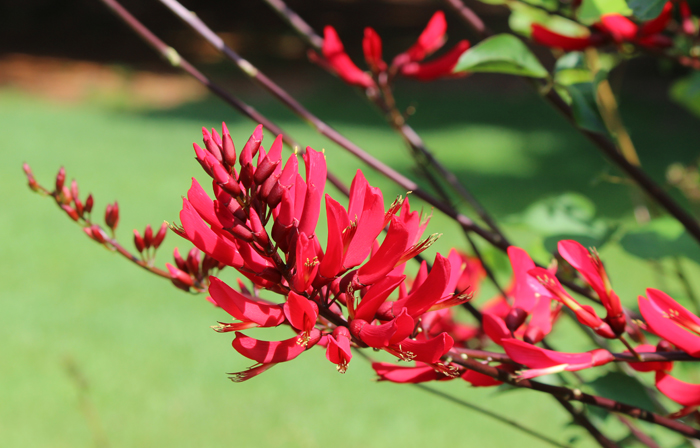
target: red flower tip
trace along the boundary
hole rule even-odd
[[[445,54],[431,61],[425,63],[409,62],[401,67],[401,75],[411,77],[423,81],[431,81],[438,78],[451,77],[459,77],[466,76],[468,72],[453,73],[454,68],[458,62],[460,57],[471,47],[467,40],[462,40]]]
[[[416,43],[404,53],[408,56],[408,62],[415,62],[423,60],[427,56],[431,54],[444,45],[446,39],[445,34],[447,29],[447,25],[444,12],[438,10],[431,18],[426,27],[419,37]]]
[[[599,36],[592,35],[581,37],[575,37],[563,35],[552,31],[537,23],[533,23],[531,27],[531,38],[537,43],[548,47],[561,49],[565,51],[579,51],[592,46],[596,46],[603,43]]]
[[[374,29],[368,27],[364,29],[363,50],[366,62],[374,73],[384,72],[387,68],[387,64],[382,59],[382,43],[381,39]]]
[[[639,28],[634,22],[619,14],[613,13],[609,14],[605,14],[601,16],[601,27],[610,34],[615,41],[619,43],[633,40],[637,35]]]
[[[342,79],[349,84],[366,88],[374,87],[374,82],[370,76],[358,68],[352,61],[345,51],[342,43],[337,33],[334,28],[327,25],[324,29],[324,41],[322,51],[325,61],[332,70]]]
[[[349,363],[352,358],[350,343],[351,336],[349,330],[345,327],[339,326],[334,330],[332,335],[328,337],[328,344],[326,352],[326,356],[329,361],[337,365],[337,369],[339,373],[345,373]]]

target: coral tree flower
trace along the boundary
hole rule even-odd
[[[576,371],[604,365],[614,360],[613,356],[608,350],[598,349],[583,353],[564,353],[545,349],[514,339],[505,339],[501,342],[509,357],[514,361],[524,365],[530,369],[519,374],[519,378],[530,378],[565,371]]]
[[[579,51],[589,47],[599,47],[611,42],[619,44],[627,42],[650,48],[663,48],[672,45],[671,39],[662,34],[672,19],[673,4],[669,0],[665,5],[660,15],[656,18],[639,25],[619,14],[614,13],[602,15],[600,21],[593,25],[589,35],[585,36],[570,36],[559,34],[537,23],[533,23],[531,27],[531,36],[534,41],[542,45],[567,51]]]
[[[648,298],[639,295],[638,302],[640,311],[650,331],[694,357],[700,357],[700,319],[684,307],[679,304],[669,296],[661,291],[650,288],[646,290]]]
[[[429,81],[440,78],[451,78],[465,76],[465,72],[453,73],[453,70],[462,54],[468,50],[470,46],[468,41],[462,40],[444,54],[430,61],[424,62],[425,58],[441,48],[446,42],[447,23],[443,11],[438,11],[432,16],[427,25],[416,41],[408,50],[395,56],[390,66],[382,59],[382,40],[373,28],[365,28],[362,45],[365,59],[372,73],[376,74],[387,73],[391,77],[397,74],[422,81]],[[333,27],[327,26],[324,30],[324,43],[322,48],[323,58],[311,52],[311,59],[336,74],[347,83],[365,88],[377,87],[375,82],[369,74],[363,71],[355,65],[345,51],[336,31]]]
[[[611,284],[598,254],[594,251],[591,253],[587,250],[579,243],[573,240],[563,240],[558,243],[558,250],[561,256],[573,267],[581,274],[584,279],[592,288],[596,292],[607,312],[606,321],[617,335],[621,335],[625,331],[626,321],[620,300],[616,293],[612,289]]]
[[[256,285],[253,295],[243,287],[238,292],[218,278],[209,277],[210,300],[235,319],[233,323],[222,323],[214,329],[221,332],[236,332],[232,347],[242,355],[256,362],[251,368],[231,375],[234,381],[243,381],[258,375],[279,363],[290,361],[320,342],[326,349],[326,358],[344,373],[352,357],[351,345],[368,346],[385,351],[403,360],[422,362],[447,375],[454,375],[453,367],[442,364],[441,360],[455,343],[449,333],[421,324],[426,313],[446,310],[467,300],[467,295],[453,293],[463,273],[463,259],[453,250],[447,258],[437,254],[431,270],[424,263],[410,290],[406,287],[403,273],[406,262],[429,247],[438,236],[422,237],[428,221],[420,212],[411,210],[409,200],[399,197],[386,209],[381,191],[367,182],[361,171],[357,172],[350,189],[347,208],[324,193],[327,171],[324,153],[307,148],[302,156],[306,175],[299,174],[299,161],[296,153],[282,162],[282,139],[278,135],[267,153],[262,144],[262,126],[257,127],[238,155],[225,125],[221,132],[203,130],[204,147],[194,144],[197,160],[213,181],[213,199],[194,178],[180,213],[181,226],[172,226],[177,233],[191,242],[218,266],[232,266]],[[240,332],[253,327],[273,327],[288,325],[297,334],[283,341],[258,340]],[[170,266],[171,276],[185,287],[193,282],[190,268],[176,257],[177,267]],[[326,205],[328,236],[325,250],[315,234],[323,201]],[[281,303],[270,302],[257,297],[257,289],[266,289],[281,295]],[[375,65],[381,65],[381,48],[372,47]],[[348,60],[335,53],[338,68]],[[379,234],[386,228],[386,236],[381,239]]]

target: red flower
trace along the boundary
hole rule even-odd
[[[342,43],[337,33],[334,28],[327,25],[324,29],[324,41],[322,51],[325,61],[332,70],[348,84],[360,86],[364,88],[369,88],[376,85],[369,75],[358,68],[352,61],[345,51]]]
[[[573,240],[563,240],[558,243],[558,250],[561,256],[582,275],[585,280],[593,289],[600,299],[607,312],[606,321],[617,335],[623,334],[625,330],[626,320],[619,297],[612,289],[610,282],[601,260],[596,252],[589,253],[581,244]]]
[[[328,342],[326,356],[329,361],[337,365],[337,370],[341,373],[345,373],[352,356],[350,345],[351,336],[347,328],[340,326],[334,330],[332,335],[328,336]]]
[[[545,349],[514,339],[508,339],[502,341],[504,349],[510,358],[514,361],[526,366],[530,369],[519,374],[519,378],[532,378],[538,376],[565,371],[576,371],[603,365],[613,361],[614,357],[611,353],[603,349],[598,349],[583,353],[563,353]]]
[[[638,301],[640,311],[646,322],[650,331],[694,357],[700,357],[700,319],[663,292],[655,289],[649,288],[647,292],[648,299],[640,295]]]
[[[570,296],[563,288],[556,277],[546,270],[538,267],[531,270],[529,274],[538,280],[552,294],[554,298],[573,311],[580,323],[593,329],[599,335],[603,337],[612,339],[618,337],[611,328],[609,324],[600,319],[593,308],[588,305],[582,305]]]
[[[417,362],[415,366],[399,366],[394,364],[382,362],[373,362],[372,367],[379,377],[379,381],[389,381],[397,383],[420,383],[432,381],[442,381],[454,379],[455,378],[436,370],[432,365],[420,362]]]
[[[688,383],[675,378],[663,371],[657,371],[655,380],[657,389],[673,401],[686,407],[696,407],[700,406],[700,385]]]

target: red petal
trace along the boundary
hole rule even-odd
[[[211,282],[209,288],[209,292],[214,302],[232,316],[241,321],[249,321],[257,323],[260,327],[272,327],[280,325],[284,320],[284,313],[280,305],[267,304],[247,297],[232,288],[216,277],[210,277]]]
[[[366,88],[373,86],[374,82],[370,76],[358,68],[352,61],[345,51],[342,43],[337,33],[334,28],[327,25],[324,29],[324,41],[322,51],[328,63],[345,82],[352,85],[357,85]]]
[[[432,17],[414,45],[406,51],[411,61],[418,61],[422,60],[428,55],[440,48],[445,43],[445,34],[447,29],[447,25],[443,11],[437,11]]]
[[[354,335],[370,346],[376,348],[380,348],[385,347],[394,342],[403,340],[413,332],[414,326],[414,320],[403,311],[401,314],[392,320],[381,325],[374,325],[361,320],[352,320],[350,328]]]
[[[366,62],[371,67],[373,71],[384,71],[387,67],[386,63],[382,60],[382,41],[374,29],[368,27],[364,29],[363,50]]]
[[[431,364],[437,363],[454,345],[454,340],[446,333],[442,333],[433,339],[418,341],[420,340],[405,339],[393,347],[398,349],[404,356],[413,360],[424,362]]]
[[[386,236],[380,247],[372,256],[369,261],[362,266],[358,271],[358,280],[361,285],[369,285],[375,283],[384,277],[393,270],[396,264],[409,244],[409,232],[405,224],[396,216],[392,216],[391,223]]]
[[[319,330],[315,329],[311,332],[311,339],[307,346],[299,343],[300,339],[298,335],[289,339],[281,341],[261,341],[247,336],[237,331],[236,336],[232,344],[235,350],[244,356],[248,358],[263,364],[283,362],[288,361],[295,358],[307,349],[313,346],[320,340],[321,334]]]
[[[554,32],[537,23],[533,23],[531,37],[535,42],[548,47],[555,48],[559,48],[565,51],[576,51],[583,50],[589,47],[594,46],[598,43],[598,39],[594,39],[593,36],[581,37],[574,37],[562,35]]]
[[[515,246],[510,246],[507,252],[512,267],[514,278],[514,286],[513,293],[514,299],[513,308],[519,308],[529,313],[537,302],[539,296],[549,296],[547,289],[528,273],[535,268],[535,264],[527,253],[522,249]]]
[[[507,339],[502,341],[505,351],[512,360],[533,369],[540,369],[565,364],[578,367],[576,370],[583,368],[601,365],[614,360],[613,355],[602,349],[598,349],[590,352],[578,353],[563,353],[545,349],[514,339]]]
[[[368,186],[365,192],[365,196],[362,211],[354,236],[347,249],[343,266],[347,269],[361,264],[368,256],[373,243],[383,228],[384,224],[384,205],[382,193],[378,188]],[[351,210],[348,215],[351,220],[356,219]]]
[[[288,296],[286,302],[283,306],[284,314],[292,326],[299,331],[310,332],[313,328],[315,326],[318,315],[318,308],[316,304],[306,298],[291,291]]]
[[[238,268],[243,267],[244,263],[242,258],[236,246],[231,242],[216,233],[206,225],[194,208],[187,199],[183,198],[183,207],[180,213],[180,219],[187,238],[190,241],[198,248],[203,251],[209,256],[226,265]]]
[[[319,266],[318,275],[322,276],[327,279],[332,279],[342,270],[343,246],[343,239],[342,234],[349,224],[349,220],[345,209],[336,201],[326,194],[326,205],[328,232],[328,236],[325,254]]]
[[[501,340],[512,338],[512,334],[511,334],[502,318],[492,315],[489,313],[484,313],[482,322],[484,333],[494,342],[499,345],[503,345]]]
[[[473,386],[478,387],[487,387],[496,386],[502,384],[502,382],[489,376],[480,373],[472,370],[468,370],[460,377],[464,380],[468,382]]]
[[[673,363],[669,361],[665,362],[629,362],[628,365],[635,370],[641,372],[661,371],[670,372],[673,368]],[[639,353],[648,352],[653,353],[657,351],[657,347],[649,344],[642,344],[635,347],[635,351]],[[629,350],[625,350],[625,353],[630,353]]]
[[[654,301],[639,296],[638,302],[640,311],[649,328],[652,332],[693,356],[700,357],[700,336],[692,334],[680,327],[668,317],[668,311],[677,310],[682,307],[675,302],[670,306],[666,303],[662,302],[658,304]],[[654,291],[650,289],[646,291],[651,297],[660,298],[663,296],[649,292]]]
[[[629,41],[636,37],[638,30],[638,26],[628,19],[620,14],[613,13],[611,14],[604,14],[601,18],[602,27],[607,30],[616,42]]]
[[[421,363],[417,363],[416,367],[400,366],[389,363],[377,362],[373,362],[372,367],[379,377],[379,381],[389,381],[397,383],[419,383],[440,380],[449,380],[454,378],[445,375],[434,370],[432,366]]]
[[[401,307],[405,307],[410,315],[416,318],[430,309],[438,300],[442,298],[445,287],[449,280],[451,270],[449,260],[436,253],[436,257],[427,279],[419,286],[417,290],[413,291],[405,298],[395,304],[394,308],[394,315],[398,312]]]
[[[405,279],[405,275],[395,276],[390,274],[380,281],[372,285],[364,296],[356,309],[354,318],[370,322],[375,319],[375,314],[380,305],[384,303],[388,297]]]
[[[700,405],[700,385],[683,382],[662,371],[658,371],[656,374],[656,386],[662,393],[672,400],[684,406],[696,406]]]
[[[462,40],[445,54],[433,60],[426,63],[420,63],[414,62],[405,64],[401,68],[401,73],[403,76],[410,77],[423,81],[431,81],[438,78],[445,77],[458,77],[465,76],[469,73],[464,72],[458,73],[453,73],[453,70],[462,54],[469,49],[470,45],[467,40]]]

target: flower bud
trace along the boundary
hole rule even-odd
[[[263,184],[268,177],[272,174],[281,162],[281,153],[283,144],[282,135],[278,135],[270,149],[269,154],[259,163],[255,172],[254,180],[257,185]]]
[[[202,129],[203,141],[208,152],[212,154],[216,159],[217,161],[222,162],[223,158],[219,147],[213,139],[208,130],[204,126]]]
[[[74,209],[68,205],[62,204],[60,207],[67,213],[69,217],[75,221],[79,221],[79,216],[75,209]]]
[[[58,172],[56,177],[55,184],[55,191],[57,192],[61,192],[63,188],[65,180],[65,171],[64,167],[61,167]]]
[[[166,267],[168,270],[170,275],[173,282],[177,287],[182,287],[173,281],[176,280],[185,286],[190,287],[194,285],[194,283],[190,275],[183,271],[175,267],[169,263],[166,263]]]
[[[188,254],[187,261],[188,272],[195,277],[199,277],[200,264],[201,260],[201,251],[195,247],[190,250]]]
[[[222,149],[224,161],[230,166],[233,167],[236,162],[236,153],[235,149],[234,144],[225,123],[222,123]]]
[[[187,265],[183,258],[181,256],[178,249],[179,248],[175,248],[173,252],[173,257],[178,269],[185,271],[187,271]]]
[[[90,213],[92,209],[94,204],[94,200],[92,194],[89,194],[86,200],[85,206],[84,209],[86,213]]]
[[[113,205],[108,204],[106,209],[105,216],[105,222],[110,229],[115,230],[118,224],[119,220],[119,208],[118,203],[116,200]]]
[[[145,228],[143,240],[144,242],[145,248],[149,248],[152,246],[153,240],[153,233],[152,228],[149,223]]]
[[[523,324],[529,314],[524,310],[520,308],[512,308],[505,318],[506,327],[513,333]]]
[[[163,241],[166,235],[168,226],[166,222],[164,222],[161,226],[159,230],[153,239],[152,246],[157,250]]]
[[[145,244],[143,239],[139,233],[136,229],[133,230],[134,234],[134,242],[135,246],[139,253],[143,252],[145,248]]]

